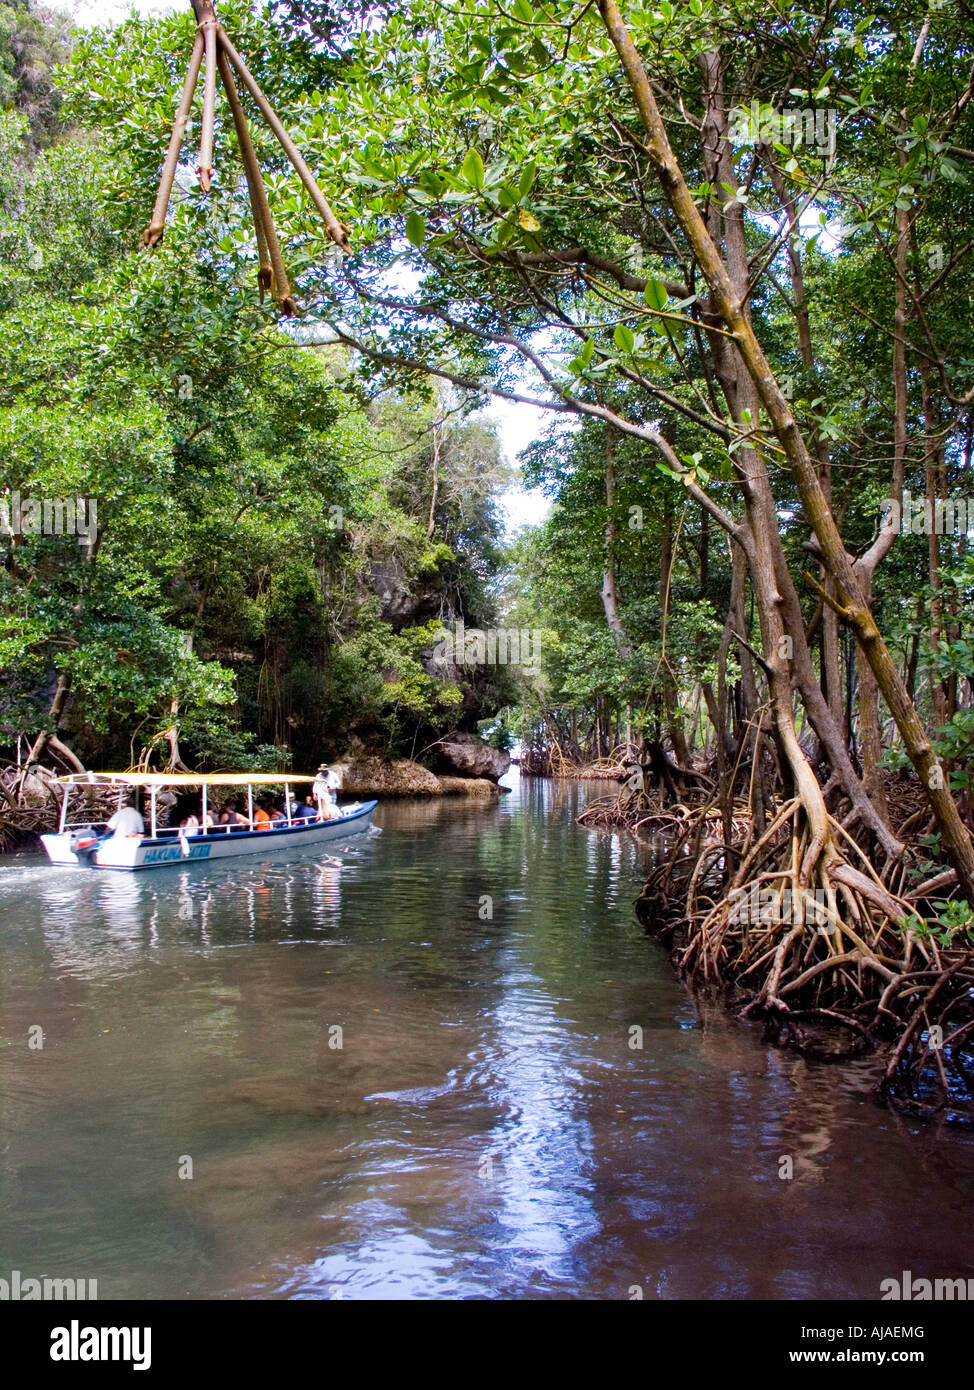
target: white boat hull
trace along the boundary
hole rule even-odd
[[[206,833],[183,838],[173,834],[156,838],[134,836],[106,838],[92,853],[76,852],[72,847],[72,833],[46,834],[40,837],[51,863],[58,865],[130,871],[243,856],[296,851],[304,852],[321,844],[345,839],[369,829],[373,812],[377,803],[373,801],[343,807],[341,816],[331,820],[313,820],[263,831],[213,829]]]

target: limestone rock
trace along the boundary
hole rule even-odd
[[[510,757],[507,752],[493,748],[474,734],[462,732],[449,734],[438,746],[438,757],[449,765],[451,769],[462,776],[488,779],[495,783],[510,767]]]

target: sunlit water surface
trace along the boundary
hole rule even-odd
[[[910,1126],[873,1102],[869,1067],[816,1068],[763,1045],[758,1032],[713,1012],[701,1019],[658,946],[643,936],[631,910],[649,854],[626,837],[577,827],[577,810],[605,789],[511,778],[515,790],[497,805],[448,800],[381,805],[377,832],[333,853],[121,874],[49,869],[36,855],[0,859],[0,1275],[97,1278],[99,1297],[559,1297],[644,1298],[877,1298],[884,1277],[974,1275],[969,1230],[974,1181],[974,1146],[962,1136]],[[43,1049],[29,1048],[30,1029],[43,1029]]]

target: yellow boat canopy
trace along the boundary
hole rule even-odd
[[[170,774],[145,772],[86,772],[67,775],[57,778],[58,783],[80,786],[91,785],[120,785],[134,787],[178,787],[272,785],[311,783],[315,780],[314,775],[304,775],[281,773],[245,773],[239,772]]]

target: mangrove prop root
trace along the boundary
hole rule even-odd
[[[203,34],[198,30],[196,35],[180,102],[175,119],[161,175],[151,220],[143,235],[145,246],[152,246],[162,237],[178,159],[196,87],[204,51]]]
[[[894,888],[905,882],[901,865],[889,865],[882,876],[839,823],[829,815],[826,840],[819,851],[800,802],[791,800],[773,812],[767,829],[748,850],[735,873],[730,868],[731,847],[724,845],[699,812],[668,813],[677,840],[645,885],[636,907],[643,924],[667,946],[678,971],[692,988],[721,993],[742,1017],[763,1020],[771,1038],[818,1060],[837,1060],[880,1048],[888,1049],[880,1091],[889,1102],[912,1113],[939,1114],[974,1122],[974,951],[923,934],[906,921],[933,886],[950,888],[949,879],[939,875],[908,898]]]
[[[221,51],[219,55],[220,74],[226,91],[234,123],[248,187],[257,238],[259,264],[258,279],[262,300],[265,288],[270,288],[285,315],[290,316],[297,312],[285,270],[259,164],[226,55]]]
[[[269,102],[239,54],[219,24],[216,31],[221,45],[300,178],[335,244],[344,249],[349,249],[347,228],[337,219],[316,182],[310,170],[294,143],[288,135]]]
[[[305,187],[333,242],[343,250],[349,250],[348,229],[337,219],[298,148],[290,138],[269,101],[217,19],[212,0],[192,0],[198,24],[192,52],[159,183],[151,220],[142,237],[146,246],[152,246],[162,238],[178,159],[202,66],[204,74],[199,166],[200,185],[204,193],[209,191],[212,175],[215,120],[216,81],[218,73],[230,105],[244,168],[253,215],[258,253],[258,283],[261,299],[269,287],[285,317],[297,312],[284,266],[260,168],[232,74],[234,68]]]
[[[217,25],[215,15],[210,6],[202,15],[198,32],[202,32],[204,44],[204,89],[200,144],[199,176],[202,190],[208,193],[212,174],[215,118],[217,35]]]

